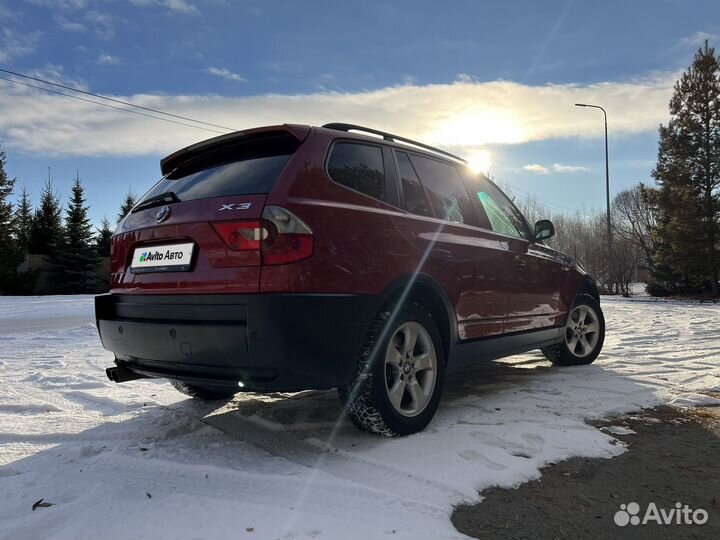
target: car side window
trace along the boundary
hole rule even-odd
[[[333,146],[327,167],[328,173],[332,180],[338,183],[378,200],[385,200],[385,171],[381,146],[348,142],[338,142]]]
[[[433,212],[431,208],[424,189],[411,163],[408,155],[404,152],[396,152],[396,156],[397,160],[404,198],[404,208],[411,213],[424,216],[433,216]]]
[[[477,195],[489,219],[493,231],[509,236],[522,237],[522,235],[516,226],[512,222],[509,215],[496,203],[488,193],[484,191],[479,191]]]
[[[500,234],[520,238],[526,238],[527,232],[525,221],[522,215],[507,197],[494,184],[479,176],[473,180],[473,185],[478,199],[489,220],[492,230]]]
[[[421,183],[425,188],[436,217],[452,222],[463,223],[475,223],[473,206],[457,170],[451,165],[435,160],[415,155],[411,155],[410,159],[419,176]]]

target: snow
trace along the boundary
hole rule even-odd
[[[607,426],[600,428],[604,431],[617,435],[632,435],[637,433],[633,430],[624,426]]]
[[[105,379],[104,368],[112,363],[112,355],[101,348],[94,325],[92,296],[68,297],[0,298],[0,539],[44,538],[63,539],[288,538],[355,539],[380,538],[464,538],[449,522],[453,504],[478,500],[478,490],[494,485],[513,486],[538,476],[541,466],[573,456],[611,457],[625,451],[611,431],[594,428],[584,420],[632,412],[661,403],[682,405],[719,404],[710,394],[720,391],[720,306],[686,301],[602,298],[609,329],[603,353],[593,366],[555,369],[537,353],[526,354],[450,376],[438,414],[425,432],[405,438],[386,439],[361,433],[346,422],[333,392],[307,392],[290,395],[241,394],[223,407],[193,402],[162,381],[137,381],[116,386]],[[32,504],[42,498],[53,505],[32,510]]]

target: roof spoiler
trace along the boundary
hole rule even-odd
[[[167,176],[179,166],[193,158],[210,150],[216,150],[254,139],[271,136],[280,132],[290,134],[301,142],[305,140],[310,131],[310,126],[287,124],[282,124],[229,133],[208,139],[194,144],[179,150],[162,159],[160,163],[162,176]]]

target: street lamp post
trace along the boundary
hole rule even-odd
[[[603,107],[595,105],[580,103],[576,103],[575,106],[580,107],[586,107],[599,109],[603,112],[604,116],[605,152],[606,191],[607,233],[608,250],[609,264],[612,260],[612,233],[611,228],[610,205],[609,176],[608,140],[607,127],[607,113]]]

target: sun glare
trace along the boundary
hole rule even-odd
[[[482,110],[480,111],[471,111],[456,115],[441,122],[429,135],[433,143],[448,146],[477,146],[491,143],[504,144],[514,144],[522,142],[527,138],[526,129],[512,115],[504,111],[494,110]]]
[[[470,155],[467,159],[467,167],[473,172],[477,173],[481,172],[487,174],[490,168],[492,161],[492,157],[490,152],[486,150],[482,150]]]

